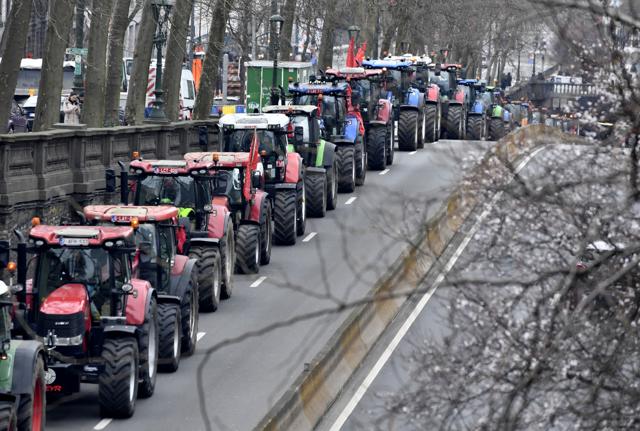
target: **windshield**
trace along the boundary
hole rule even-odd
[[[151,205],[168,204],[181,207],[196,208],[196,182],[193,177],[185,176],[147,176],[139,181],[137,205]]]
[[[254,130],[235,130],[226,136],[225,143],[225,151],[234,152],[248,152],[250,151],[254,136]],[[270,154],[273,153],[282,153],[282,143],[277,141],[281,140],[273,131],[263,130],[258,130],[257,133],[259,141],[259,152],[265,151]]]
[[[241,203],[241,195],[242,185],[240,171],[237,167],[231,171],[227,170],[218,170],[213,177],[213,185],[214,195],[221,196],[228,196],[231,204],[237,203]]]

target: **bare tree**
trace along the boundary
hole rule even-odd
[[[165,104],[165,112],[169,121],[177,121],[179,114],[179,103],[182,66],[187,54],[186,49],[186,44],[189,27],[189,20],[191,16],[194,0],[179,0],[176,5],[175,12],[171,21],[171,29],[168,43],[165,70],[163,77],[163,84]]]
[[[38,101],[35,114],[34,131],[49,130],[54,123],[59,122],[60,100],[62,91],[63,71],[61,64],[63,60],[69,37],[69,30],[72,26],[75,6],[75,0],[52,0],[49,4],[44,54],[38,93]]]
[[[127,27],[130,21],[128,13],[131,4],[131,0],[115,0],[113,11],[110,22],[108,39],[106,89],[104,101],[105,117],[104,122],[105,126],[114,126],[119,125],[119,113],[120,95],[122,88],[123,78],[123,63],[124,41]]]
[[[293,31],[294,17],[297,6],[297,0],[285,0],[283,10],[284,23],[282,25],[282,31],[279,44],[280,44],[280,58],[284,61],[288,61],[293,51],[291,42]]]
[[[2,60],[0,63],[0,80],[3,84],[0,88],[0,125],[6,125],[8,121],[12,101],[19,74],[21,61],[25,47],[27,34],[24,30],[28,25],[31,14],[33,2],[30,0],[15,0],[12,5],[8,19],[8,23],[3,33],[3,40],[6,36],[6,46],[2,54]]]

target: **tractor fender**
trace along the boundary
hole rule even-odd
[[[287,162],[285,176],[284,182],[288,183],[296,183],[301,180],[303,174],[302,167],[303,165],[301,157],[299,154],[294,152],[295,153],[287,153]]]
[[[15,352],[13,358],[12,364],[6,364],[13,367],[11,390],[12,394],[30,394],[32,390],[33,378],[33,372],[38,358],[42,358],[46,368],[46,361],[44,357],[44,350],[41,342],[30,340],[11,340],[12,348],[15,343]]]
[[[360,131],[360,127],[361,123],[359,121],[358,117],[352,113],[346,115],[346,121],[344,127],[344,138],[351,142],[355,142],[356,139]]]
[[[380,120],[369,121],[369,128],[386,127],[387,127],[388,123]]]
[[[173,304],[180,305],[181,303],[181,296],[178,296],[170,294],[160,294],[157,296],[157,300],[159,304]]]
[[[187,291],[193,270],[196,263],[196,259],[191,259],[185,256],[176,256],[176,265],[180,257],[184,262],[180,272],[172,272],[170,283],[170,288],[169,293],[180,298],[184,297],[184,296]]]
[[[392,114],[393,108],[392,104],[389,100],[383,99],[378,100],[378,109],[376,117],[375,122],[381,122],[387,124],[391,120],[393,113]]]
[[[401,105],[400,104],[399,109],[400,112],[405,111],[419,111],[420,108],[416,105]]]
[[[144,323],[146,311],[152,298],[157,294],[148,281],[136,279],[132,279],[131,283],[134,288],[134,293],[128,296],[126,307],[126,320],[127,324],[136,326],[141,325]]]
[[[212,204],[212,210],[208,218],[208,227],[207,225],[208,236],[211,238],[221,238],[224,236],[225,230],[229,216],[229,211],[226,205],[220,205],[213,200],[211,206]]]
[[[314,175],[326,175],[326,171],[328,171],[323,167],[308,167],[305,172],[305,175],[313,176]]]
[[[268,199],[268,195],[265,191],[260,191],[256,193],[256,194],[251,205],[249,217],[249,220],[254,222],[260,225],[261,215],[261,210],[264,200]],[[290,186],[294,187],[297,185],[294,183],[292,184],[286,183],[275,184],[277,190],[281,186]]]
[[[322,153],[323,154],[322,161],[321,165],[326,168],[330,168],[334,165],[336,150],[337,146],[330,142],[323,141],[324,145]],[[315,165],[318,166],[318,164]]]
[[[340,147],[345,146],[351,146],[355,145],[355,141],[351,141],[343,137],[334,137],[332,140],[333,144]]]
[[[123,336],[133,336],[138,337],[138,327],[131,325],[125,325],[118,324],[116,325],[106,325],[103,330],[104,335],[105,333],[105,338],[117,338]]]

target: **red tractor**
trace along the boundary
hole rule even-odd
[[[120,225],[133,223],[138,226],[135,232],[136,243],[141,252],[135,271],[136,277],[149,281],[155,289],[158,299],[159,334],[159,368],[164,371],[176,371],[179,365],[181,353],[192,355],[196,349],[198,321],[198,297],[196,260],[179,254],[180,243],[186,240],[185,227],[178,224],[178,208],[170,206],[151,206],[147,207],[102,205],[84,207],[84,215],[88,223],[107,225],[111,224]],[[220,268],[220,259],[219,254],[216,259],[216,266]],[[219,280],[215,280],[218,286],[215,290],[219,292]]]
[[[212,163],[198,163],[181,160],[144,160],[135,153],[136,158],[130,164],[128,172],[122,163],[120,175],[121,203],[127,205],[131,192],[133,204],[143,206],[170,205],[178,207],[178,224],[187,227],[188,237],[184,243],[180,243],[179,252],[197,260],[196,265],[197,269],[200,311],[208,312],[217,310],[220,300],[231,297],[233,288],[233,270],[235,263],[235,250],[233,228],[228,209],[214,202],[211,182],[206,175]],[[116,188],[116,177],[114,170],[107,170],[107,192],[113,192]]]
[[[430,83],[438,86],[440,90],[441,108],[441,124],[444,126],[442,132],[446,135],[447,139],[466,139],[466,133],[468,97],[466,95],[463,86],[458,85],[458,73],[463,67],[459,64],[450,64],[431,64],[430,67],[434,72],[429,76]]]
[[[205,172],[198,172],[199,177],[206,179],[211,185],[213,200],[216,205],[224,207],[230,216],[236,239],[236,270],[240,273],[257,273],[260,266],[270,263],[273,232],[271,210],[268,194],[264,191],[262,165],[257,150],[257,142],[255,138],[249,146],[249,152],[216,152],[188,153],[184,156],[186,160],[196,163],[211,163],[210,168]]]
[[[71,394],[79,391],[81,382],[99,384],[98,397],[101,415],[108,417],[130,417],[134,412],[136,398],[148,398],[154,393],[158,360],[158,336],[157,293],[148,281],[135,278],[133,274],[134,261],[140,258],[133,227],[73,226],[54,226],[36,225],[30,230],[28,243],[23,233],[18,232],[18,284],[27,287],[16,293],[19,305],[14,319],[21,324],[16,330],[28,337],[42,339],[50,350],[48,355],[47,394]]]
[[[386,91],[387,71],[380,69],[365,69],[361,67],[348,67],[340,69],[329,69],[324,73],[331,79],[339,79],[350,83],[352,90],[352,104],[361,114],[365,129],[365,134],[368,168],[374,170],[382,170],[393,163],[394,147],[393,105]]]

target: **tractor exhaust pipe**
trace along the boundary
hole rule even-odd
[[[19,241],[16,247],[17,257],[17,283],[22,286],[22,289],[16,293],[17,298],[19,303],[26,304],[26,292],[27,270],[27,244],[25,235],[20,231],[16,229],[14,232]]]
[[[120,168],[120,181],[121,205],[128,205],[129,186],[128,183],[129,182],[128,171],[123,161],[118,161]]]

